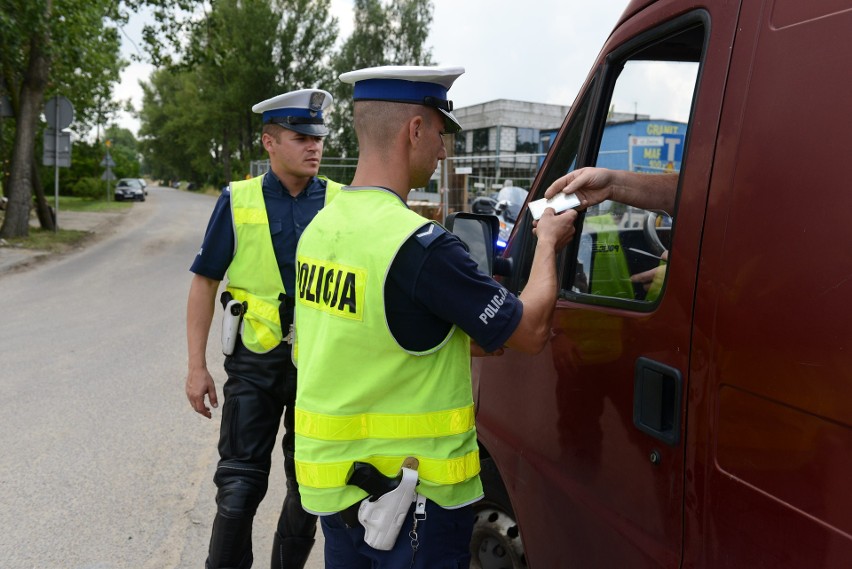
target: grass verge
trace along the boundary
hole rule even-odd
[[[89,231],[62,229],[62,213],[70,211],[89,212],[118,212],[130,208],[133,203],[98,200],[67,196],[59,196],[59,230],[55,232],[31,226],[27,237],[9,238],[5,240],[8,245],[12,247],[53,252],[62,252],[71,249],[91,235]],[[0,224],[2,224],[4,212],[0,210]],[[50,199],[49,203],[52,208],[55,204],[54,199]]]
[[[93,212],[120,211],[130,208],[133,202],[117,202],[113,200],[107,202],[103,200],[94,200],[86,198],[73,197],[69,196],[59,196],[59,203],[60,225],[61,223],[61,215],[62,211],[76,211]],[[49,201],[52,208],[54,205],[54,200]]]
[[[62,252],[71,249],[92,234],[87,231],[60,229],[56,232],[46,230],[39,228],[30,228],[28,236],[23,238],[10,238],[6,240],[9,244],[14,247],[46,251],[51,252]]]

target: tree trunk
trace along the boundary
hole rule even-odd
[[[19,112],[17,120],[7,196],[9,200],[3,224],[0,228],[0,238],[28,237],[30,208],[32,204],[32,166],[34,159],[36,125],[41,111],[41,107],[48,80],[50,64],[44,49],[49,40],[49,34],[45,28],[43,35],[35,35],[30,38],[30,47],[28,68],[22,84]],[[45,9],[47,22],[50,16],[52,1],[48,0]]]
[[[32,175],[33,189],[35,193],[36,199],[35,207],[41,228],[48,231],[55,231],[55,212],[52,212],[46,198],[43,186],[41,183],[38,171],[38,166],[37,157],[33,157],[32,168]]]

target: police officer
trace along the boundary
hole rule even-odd
[[[283,412],[286,432],[282,440],[287,490],[274,539],[271,568],[303,568],[314,541],[317,519],[301,508],[293,461],[293,424],[296,371],[292,364],[290,336],[295,285],[295,248],[301,233],[339,185],[317,176],[323,151],[323,139],[328,133],[322,113],[332,102],[332,96],[324,90],[304,89],[277,96],[255,105],[252,110],[263,115],[262,143],[269,156],[271,169],[262,176],[232,183],[217,200],[201,248],[190,269],[194,273],[189,294],[187,313],[188,369],[185,392],[194,410],[208,418],[212,417],[204,396],[212,407],[218,407],[217,391],[206,364],[206,347],[219,284],[227,272],[228,282],[221,299],[237,306],[225,318],[239,318],[236,342],[223,348],[228,379],[223,388],[224,397],[219,444],[220,460],[213,480],[217,486],[217,505],[206,567],[210,568],[246,568],[252,566],[251,531],[255,511],[266,493],[271,460]]]
[[[389,66],[343,73],[340,80],[354,84],[354,122],[360,149],[355,179],[315,218],[298,245],[296,332],[299,379],[296,404],[296,469],[304,508],[321,516],[327,569],[467,567],[473,522],[472,504],[482,497],[470,375],[471,338],[486,352],[500,352],[504,346],[533,354],[542,350],[550,337],[550,324],[557,293],[556,254],[571,240],[576,213],[571,211],[555,216],[551,208],[537,223],[537,241],[529,282],[519,298],[479,271],[459,239],[406,207],[409,188],[424,187],[446,152],[442,135],[460,131],[447,91],[464,69],[446,67]],[[413,499],[387,503],[402,509],[404,521],[395,540],[383,544],[385,535],[398,529],[376,521],[400,518],[380,502],[361,503],[369,492],[349,483],[355,462],[372,464],[384,478],[402,474],[405,482],[414,469],[418,477]],[[394,498],[393,490],[381,498]]]

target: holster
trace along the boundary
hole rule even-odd
[[[225,290],[220,297],[224,310],[222,325],[222,350],[224,355],[229,356],[233,353],[237,337],[241,330],[241,325],[247,306],[245,302],[241,303],[233,298],[232,294]]]
[[[358,515],[359,522],[365,527],[364,541],[372,547],[379,550],[392,550],[409,509],[416,496],[416,488],[418,477],[418,471],[402,467],[402,478],[398,487],[373,501],[368,498],[363,500],[360,505]]]
[[[364,480],[364,477],[355,477],[360,481],[354,483],[372,494],[361,502],[358,511],[358,521],[366,528],[364,539],[367,544],[378,550],[392,550],[409,509],[417,495],[416,488],[418,481],[417,460],[408,458],[401,469],[401,477],[390,479],[380,474],[372,465],[366,465],[374,471],[369,474],[370,480]]]

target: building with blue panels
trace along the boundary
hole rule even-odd
[[[680,171],[687,123],[665,120],[642,119],[608,123],[604,131],[596,166],[613,169],[649,172]],[[558,130],[547,130],[540,133],[540,153],[547,153]]]

